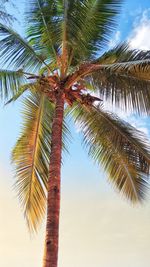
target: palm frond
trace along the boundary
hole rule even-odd
[[[15,166],[17,179],[15,185],[18,192],[18,195],[24,210],[24,214],[30,230],[36,230],[43,217],[45,213],[46,201],[46,196],[47,184],[49,169],[50,146],[51,140],[51,130],[53,114],[54,109],[51,103],[43,96],[42,97],[38,94],[34,93],[24,100],[24,108],[23,113],[24,121],[23,126],[22,133],[15,146],[12,153],[12,161]]]
[[[31,45],[17,33],[15,31],[8,27],[2,24],[0,24],[0,38],[1,36],[0,43],[0,53],[2,65],[3,64],[7,66],[11,63],[11,66],[15,68],[21,68],[28,69],[32,68],[32,70],[40,69],[39,68],[39,67],[46,64],[42,56],[36,53]]]
[[[134,61],[141,60],[139,61],[146,60],[150,59],[150,51],[144,51],[136,49],[130,49],[130,47],[128,43],[121,43],[112,49],[106,52],[94,61],[94,63],[101,64],[106,65],[104,64],[109,64],[127,62]]]
[[[18,94],[19,90],[20,87],[27,82],[27,81],[22,71],[17,71],[5,70],[1,69],[0,72],[0,96],[2,100],[8,100],[8,98],[14,97],[14,95]]]
[[[146,59],[148,60],[138,60],[126,62],[122,62],[116,63],[109,65],[101,65],[102,69],[109,70],[109,71],[119,75],[127,76],[132,78],[136,78],[139,80],[141,80],[150,81],[150,76],[149,78],[150,70],[150,59]]]
[[[85,37],[81,31],[81,27],[82,29],[88,26],[85,24],[85,20],[87,13],[87,2],[89,1],[72,1],[64,0],[63,2],[62,11],[63,15],[62,26],[62,59],[63,61],[66,56],[69,65],[75,65],[79,62],[87,57],[92,52],[90,51],[89,50],[89,44],[86,42]],[[88,34],[88,30],[86,33]]]
[[[83,1],[72,1],[73,3],[70,10],[68,9],[69,18],[68,19],[68,36],[71,38],[68,38],[69,41],[72,40],[71,47],[73,47],[73,52],[74,58],[73,56],[72,64],[74,65],[84,60],[88,60],[96,56],[99,49],[106,45],[111,34],[114,30],[116,26],[116,17],[120,9],[121,5],[121,1],[105,0],[107,1],[95,0],[87,0]]]
[[[36,47],[39,51],[43,48],[49,52],[49,61],[51,61],[51,59],[56,60],[60,47],[62,39],[61,40],[62,34],[62,27],[61,29],[62,24],[61,23],[62,19],[61,14],[62,16],[62,1],[36,0],[30,0],[28,6],[26,13],[26,20],[28,21],[27,28],[26,27],[28,37],[31,41],[34,47]]]
[[[51,134],[52,124],[54,112],[54,105],[47,98],[47,97],[36,92],[34,92],[24,99],[23,116],[24,121],[23,122],[22,132],[12,152],[12,162],[15,166],[16,180],[15,187],[18,193],[19,199],[23,208],[25,217],[29,228],[32,231],[36,231],[43,218],[45,214],[46,203],[47,193],[47,184],[49,177],[50,152],[51,150]],[[64,118],[63,127],[63,151],[68,153],[67,144],[70,139],[70,133],[66,122]]]
[[[95,72],[92,76],[93,85],[95,86],[95,89],[99,94],[102,99],[110,102],[117,107],[134,113],[138,113],[139,115],[144,114],[150,114],[150,81],[144,81],[141,79],[136,78],[131,76],[127,74],[126,75],[113,72],[107,69],[108,70],[103,70]]]
[[[95,64],[95,72],[92,64],[93,69],[92,80],[95,87],[100,94],[100,97],[110,101],[117,106],[134,112],[150,114],[150,51],[130,50],[128,44],[122,44],[111,50],[107,52],[94,62]],[[97,68],[99,64],[99,69]]]
[[[27,90],[34,91],[36,90],[36,84],[32,83],[26,83],[28,84],[21,85],[19,88],[18,92],[15,93],[12,98],[11,98],[4,104],[7,105],[15,101],[23,95]]]
[[[109,177],[109,181],[113,183],[116,188],[124,195],[133,202],[140,201],[144,199],[145,193],[148,186],[147,180],[149,175],[150,165],[150,147],[146,138],[143,133],[142,133],[127,123],[122,121],[114,115],[106,112],[101,109],[103,108],[96,109],[94,108],[89,111],[82,107],[78,105],[74,112],[75,119],[80,125],[82,131],[84,135],[84,142],[89,150],[89,154],[94,160],[102,165],[104,169],[107,173]]]
[[[120,10],[122,2],[121,1],[107,0],[103,1],[99,0],[99,1],[94,0],[84,1],[86,7],[85,14],[84,23],[82,23],[79,34],[83,36],[84,40],[88,45],[88,49],[91,50],[91,54],[96,55],[98,50],[108,43],[111,33],[115,30],[116,26],[116,17],[118,14]]]
[[[29,8],[27,14],[27,20],[28,22],[27,31],[30,37],[36,46],[45,45],[50,52],[50,55],[63,54],[67,52],[68,62],[74,66],[83,60],[87,60],[93,55],[95,55],[100,47],[107,42],[110,34],[115,28],[115,24],[116,16],[120,10],[121,2],[120,0],[104,0],[106,1],[98,0],[86,0],[82,1],[66,0],[62,1],[36,0],[29,1]]]

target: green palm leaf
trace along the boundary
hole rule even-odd
[[[133,202],[140,201],[144,198],[146,189],[148,186],[147,178],[148,179],[150,163],[150,148],[147,140],[144,135],[139,131],[134,128],[130,125],[122,121],[117,117],[113,115],[102,110],[102,108],[97,109],[93,108],[92,110],[88,111],[84,108],[80,106],[76,107],[74,115],[77,122],[80,123],[80,126],[84,135],[84,142],[87,146],[89,150],[89,154],[96,161],[101,164],[107,173],[110,181],[128,198]]]
[[[0,73],[0,96],[2,100],[8,100],[8,98],[14,97],[14,95],[18,94],[19,90],[20,87],[27,82],[26,78],[23,73],[22,71],[3,70],[1,68]]]
[[[53,114],[53,107],[51,103],[45,98],[36,93],[31,95],[24,100],[24,108],[23,112],[24,120],[23,126],[22,133],[15,146],[12,153],[12,160],[15,165],[16,171],[17,180],[15,186],[18,192],[19,198],[23,207],[25,217],[27,221],[30,230],[36,230],[43,217],[45,213],[46,197],[47,182],[48,178],[50,150],[51,130]]]
[[[130,50],[128,45],[124,44],[115,48],[101,56],[95,63],[100,64],[100,68],[96,70],[92,77],[93,83],[99,92],[101,97],[102,97],[106,100],[111,100],[113,104],[130,111],[141,113],[150,113],[150,51]]]
[[[54,58],[56,61],[57,53],[59,50],[61,42],[60,39],[62,36],[62,32],[61,23],[59,18],[61,11],[62,13],[61,6],[62,8],[61,0],[60,4],[59,1],[51,1],[37,0],[33,0],[29,2],[28,8],[26,14],[26,19],[28,22],[27,33],[28,37],[31,41],[34,47],[36,47],[39,51],[44,48],[45,52],[46,50],[50,53],[49,57],[50,55],[49,61]]]
[[[30,92],[34,91],[38,91],[37,88],[36,84],[34,83],[26,83],[28,84],[21,85],[18,90],[13,96],[13,97],[8,100],[5,104],[6,105],[11,103],[17,100],[19,99],[17,98],[20,98],[24,93],[25,92],[28,90],[32,91]]]
[[[27,18],[29,27],[27,29],[30,37],[35,45],[40,49],[40,45],[45,45],[50,52],[51,57],[56,57],[56,53],[60,54],[61,50],[64,60],[64,53],[68,60],[68,64],[76,65],[82,60],[88,59],[97,52],[100,47],[107,42],[108,36],[115,28],[115,24],[116,16],[120,10],[121,2],[120,0],[86,0],[82,1],[66,0],[62,1],[36,0],[29,1],[29,8],[27,12]]]
[[[113,32],[116,27],[116,16],[119,12],[121,7],[121,1],[105,0],[106,1],[100,0],[98,1],[94,0],[84,1],[86,8],[84,22],[81,27],[81,29],[79,33],[81,35],[82,34],[85,39],[85,43],[87,43],[91,52],[95,54],[101,48],[108,43],[108,38],[112,32]]]
[[[118,45],[112,49],[106,52],[94,61],[94,63],[97,63],[105,65],[105,64],[109,64],[127,62],[141,60],[146,60],[150,59],[150,51],[146,51],[138,50],[137,49],[131,50],[129,44],[125,43],[123,43]]]
[[[97,51],[105,45],[106,45],[108,41],[108,37],[112,31],[116,28],[116,16],[120,9],[121,5],[121,1],[105,0],[106,1],[98,0],[100,1],[92,0],[86,0],[84,1],[71,1],[73,2],[68,8],[68,39],[70,44],[74,51],[73,52],[74,58],[73,56],[72,64],[76,64],[82,60],[87,60],[97,55]]]
[[[113,73],[122,75],[126,76],[140,80],[150,81],[149,72],[150,74],[150,59],[146,59],[148,60],[139,60],[124,62],[116,63],[109,65],[102,65],[102,69],[108,70]]]
[[[123,45],[119,46],[103,55],[99,59],[87,63],[81,64],[79,68],[70,75],[69,76],[66,82],[66,86],[72,86],[76,82],[80,81],[81,79],[85,79],[91,82],[96,91],[100,93],[100,98],[103,98],[105,100],[111,100],[113,104],[130,111],[141,113],[145,113],[149,114],[150,110],[150,52],[148,51],[133,50],[129,50],[128,45]]]
[[[107,101],[107,100],[117,107],[134,113],[138,113],[140,115],[144,113],[149,115],[150,113],[150,82],[145,81],[132,78],[126,75],[120,75],[113,73],[103,70],[105,71],[99,71],[99,73],[94,74],[93,77],[93,83],[97,91],[101,98]]]
[[[24,214],[28,225],[30,230],[34,230],[36,231],[43,218],[45,214],[46,201],[47,193],[47,184],[49,176],[50,153],[51,149],[51,132],[54,110],[54,106],[45,96],[35,92],[30,94],[30,96],[26,97],[24,101],[23,118],[24,119],[23,124],[22,132],[12,152],[12,161],[15,167],[17,179],[15,185],[21,203],[24,210]],[[67,124],[64,120],[63,127],[63,151],[68,153],[67,145],[69,139],[70,141],[70,133]]]
[[[7,66],[11,63],[11,66],[18,69],[23,67],[27,69],[31,69],[34,70],[39,69],[39,67],[46,64],[43,57],[35,52],[35,51],[31,45],[17,33],[10,28],[2,24],[0,24],[0,38],[1,36],[0,44],[0,48],[1,54],[0,52],[1,59],[3,64]]]

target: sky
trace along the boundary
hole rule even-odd
[[[107,178],[100,167],[93,164],[92,160],[87,157],[87,152],[80,146],[81,140],[80,134],[77,130],[73,130],[73,139],[70,145],[70,155],[65,156],[64,163],[62,170],[62,186],[61,209],[59,257],[59,267],[149,267],[150,263],[150,255],[149,251],[150,243],[150,197],[141,205],[133,206],[119,195],[107,182]],[[34,236],[30,236],[21,210],[15,193],[12,188],[14,181],[14,175],[10,161],[10,152],[19,133],[21,118],[20,113],[21,107],[21,103],[17,103],[6,107],[0,106],[0,146],[1,150],[0,157],[0,257],[0,267],[10,267],[41,267],[43,251],[45,222],[43,224],[38,234]],[[109,47],[111,48],[121,41],[128,40],[132,48],[146,49],[150,49],[150,5],[149,0],[138,1],[132,0],[133,1],[125,0],[123,6],[122,13],[119,19],[118,28],[110,39]],[[137,117],[119,110],[118,112],[120,116],[150,136],[149,119],[145,117],[137,118]],[[18,18],[19,23],[15,22],[15,29],[23,33],[22,14],[25,6],[22,1],[15,1],[17,8],[9,8]]]

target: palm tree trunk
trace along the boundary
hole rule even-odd
[[[62,130],[63,120],[64,106],[64,102],[62,94],[62,92],[60,92],[57,96],[55,112],[53,121],[52,130],[51,148],[50,167],[50,172],[48,186],[47,214],[46,234],[45,247],[45,251],[43,263],[43,267],[57,267],[58,255],[58,251],[59,229],[59,224],[60,202],[60,186],[61,164],[62,141]]]

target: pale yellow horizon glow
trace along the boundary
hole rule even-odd
[[[93,180],[93,186],[80,184],[78,180],[75,186],[65,186],[65,178],[62,190],[61,215],[60,232],[60,242],[59,267],[145,267],[149,267],[150,259],[149,246],[150,248],[150,201],[145,202],[142,206],[133,207],[123,200],[99,179],[99,190],[96,183]],[[0,229],[0,267],[42,267],[42,262],[44,235],[44,226],[36,237],[30,237],[17,200],[14,193],[11,189],[12,180],[12,175],[0,166],[1,177],[7,177],[0,181],[0,208],[1,212]]]

